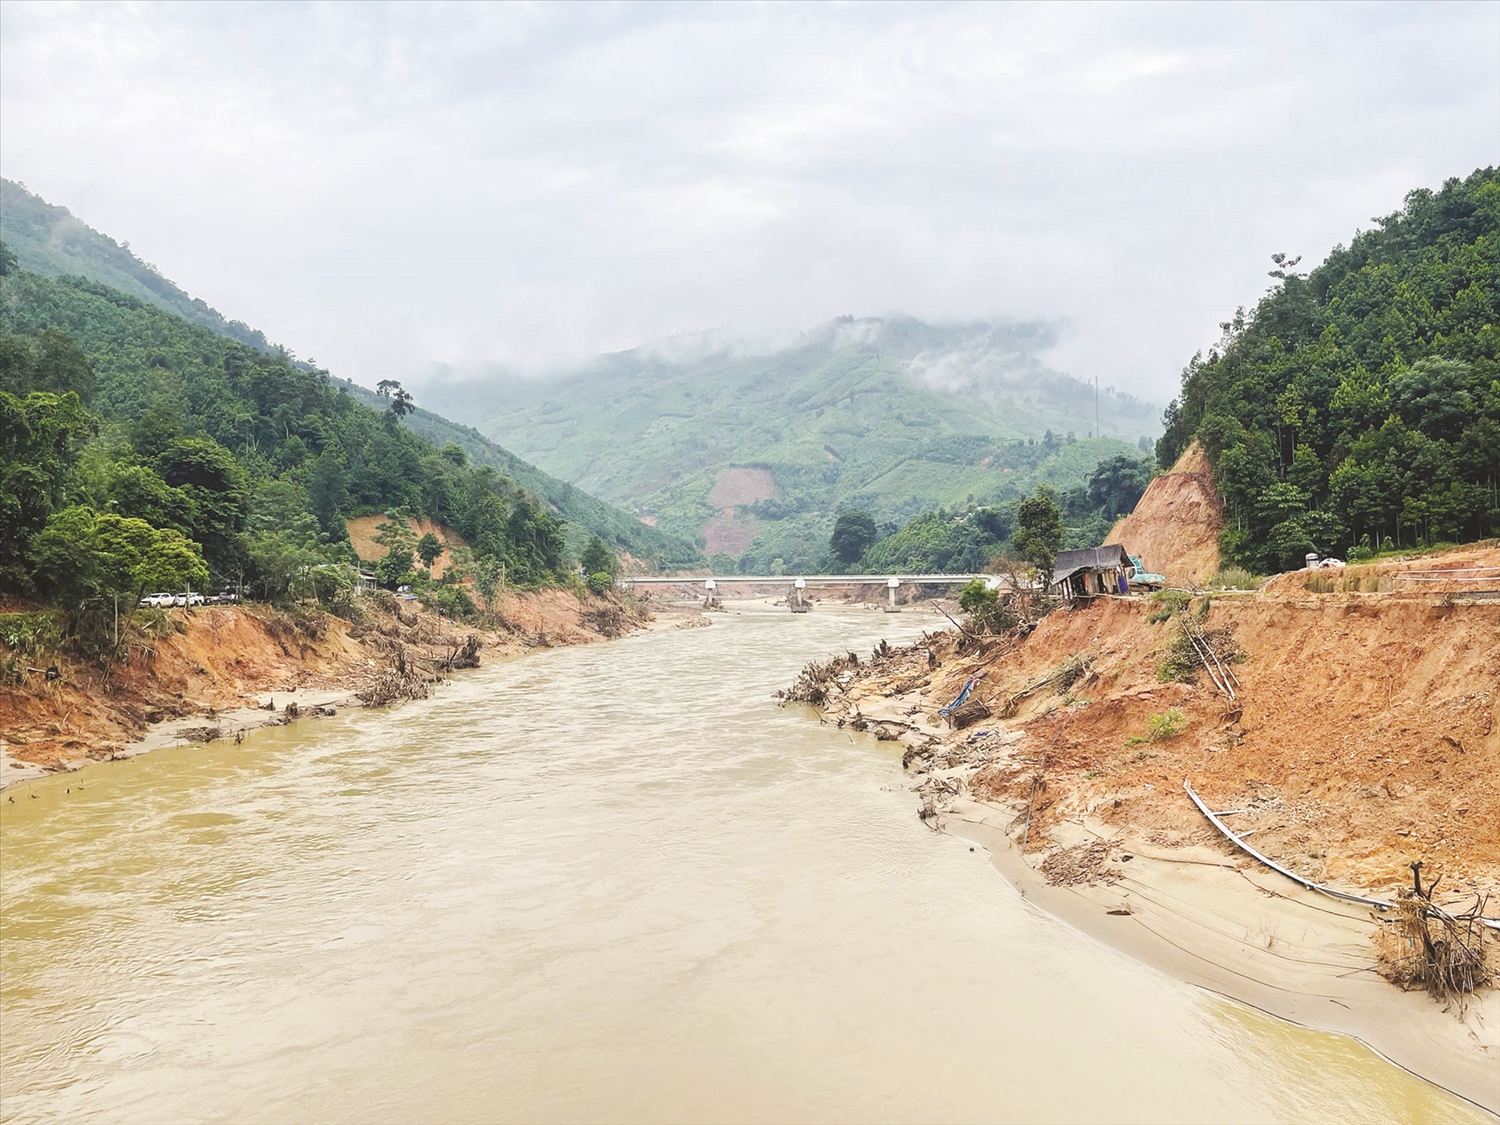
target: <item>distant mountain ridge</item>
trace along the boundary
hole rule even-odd
[[[695,536],[708,553],[746,554],[757,563],[812,557],[824,544],[836,511],[858,506],[887,521],[975,497],[1013,495],[1040,480],[1066,487],[1079,483],[1100,460],[1128,451],[1160,432],[1160,408],[1108,388],[1099,392],[1100,429],[1113,437],[1087,439],[1095,427],[1095,387],[1049,368],[1041,356],[1057,342],[1059,326],[1045,321],[931,325],[911,317],[841,318],[811,329],[788,346],[754,355],[691,337],[606,356],[561,377],[534,380],[501,377],[463,381],[446,374],[422,385],[421,397],[437,409],[458,415],[545,469],[683,536]]]
[[[120,244],[76,218],[66,207],[49,204],[17,182],[0,178],[0,239],[16,254],[23,268],[45,276],[82,276],[179,315],[187,321],[266,352],[274,350],[263,334],[239,321],[229,320],[202,300],[192,297],[131,251],[128,244]]]

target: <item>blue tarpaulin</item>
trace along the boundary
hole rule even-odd
[[[974,687],[982,677],[983,672],[970,678],[956,699],[949,704],[939,709],[939,714],[946,717],[963,704],[969,697]]]

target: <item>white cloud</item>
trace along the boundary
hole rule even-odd
[[[355,379],[410,378],[432,361],[542,365],[724,324],[746,337],[794,330],[838,314],[1067,319],[1074,329],[1054,356],[1079,375],[1164,399],[1191,352],[1216,338],[1218,322],[1264,291],[1268,254],[1285,249],[1312,261],[1418,187],[1495,162],[1500,148],[1500,7],[1493,4],[853,6],[38,5],[10,2],[0,7],[0,169],[131,246],[190,291]]]

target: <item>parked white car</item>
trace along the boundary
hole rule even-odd
[[[140,600],[141,607],[170,607],[174,601],[174,595],[167,592],[159,592],[148,595]]]

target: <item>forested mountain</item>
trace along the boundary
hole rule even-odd
[[[263,351],[272,350],[263,334],[238,321],[230,321],[200,299],[193,298],[128,249],[74,217],[67,208],[50,204],[14,181],[0,179],[0,239],[10,248],[23,268],[48,276],[76,276],[95,281],[176,314],[194,323]]]
[[[910,318],[835,320],[770,354],[748,355],[690,340],[608,356],[570,375],[544,380],[433,381],[422,392],[435,408],[473,420],[476,427],[552,472],[685,536],[696,536],[706,552],[732,556],[747,569],[763,569],[779,558],[792,570],[823,556],[835,514],[850,508],[867,509],[880,521],[898,521],[936,506],[1013,497],[1044,481],[1064,488],[1081,484],[1100,461],[1135,450],[1142,439],[1157,432],[1155,408],[1109,389],[1100,398],[1104,439],[1089,440],[1096,423],[1094,387],[1048,369],[1037,357],[1055,342],[1055,327],[1039,323],[932,326]]]
[[[435,446],[400,423],[413,407],[398,387],[379,412],[322,373],[255,349],[101,284],[77,277],[46,277],[21,269],[5,247],[0,287],[0,583],[13,590],[39,590],[77,608],[140,583],[165,586],[246,581],[269,597],[285,593],[296,576],[335,583],[341,571],[323,564],[354,560],[343,522],[347,516],[392,511],[430,517],[455,529],[470,544],[475,567],[503,567],[510,581],[527,585],[552,581],[569,566],[564,522],[530,491],[485,463],[476,465],[460,444]],[[692,558],[692,549],[605,508],[610,523],[675,551],[672,563]],[[392,582],[414,566],[411,553],[393,550]],[[602,504],[571,489],[583,513]]]
[[[1303,275],[1278,254],[1275,286],[1248,317],[1241,310],[1208,357],[1196,356],[1184,372],[1181,397],[1169,406],[1156,456],[1166,466],[1196,437],[1208,451],[1227,517],[1221,545],[1224,558],[1262,572],[1299,565],[1308,550],[1362,555],[1370,549],[1482,538],[1500,531],[1500,172],[1488,167],[1434,190],[1413,190],[1404,206]]]
[[[667,567],[686,566],[700,560],[690,540],[647,525],[635,517],[585,491],[542,470],[492,442],[470,426],[462,426],[417,405],[401,418],[403,426],[438,447],[457,445],[475,465],[490,466],[546,502],[574,529],[598,536],[637,557]],[[374,409],[384,409],[385,403],[378,394],[349,381],[335,381],[357,400]]]
[[[262,352],[286,369],[328,378],[269,344],[262,333],[224,316],[189,295],[124,246],[84,224],[65,208],[52,205],[11,180],[0,181],[0,231],[19,268],[49,277],[71,277],[96,282],[113,291],[174,314],[199,327]],[[408,406],[399,423],[439,447],[456,444],[474,465],[490,467],[546,503],[561,520],[573,553],[594,534],[642,559],[670,566],[691,563],[697,556],[690,542],[653,528],[504,450],[469,427],[457,426],[424,409]],[[362,404],[384,412],[388,401],[348,380],[335,383]],[[128,330],[170,335],[177,331],[165,322],[140,320]],[[113,330],[123,328],[119,313],[104,318]],[[31,323],[45,323],[50,313],[44,310],[33,316]],[[98,297],[103,290],[97,285],[90,291]],[[86,353],[91,348],[73,336]]]

